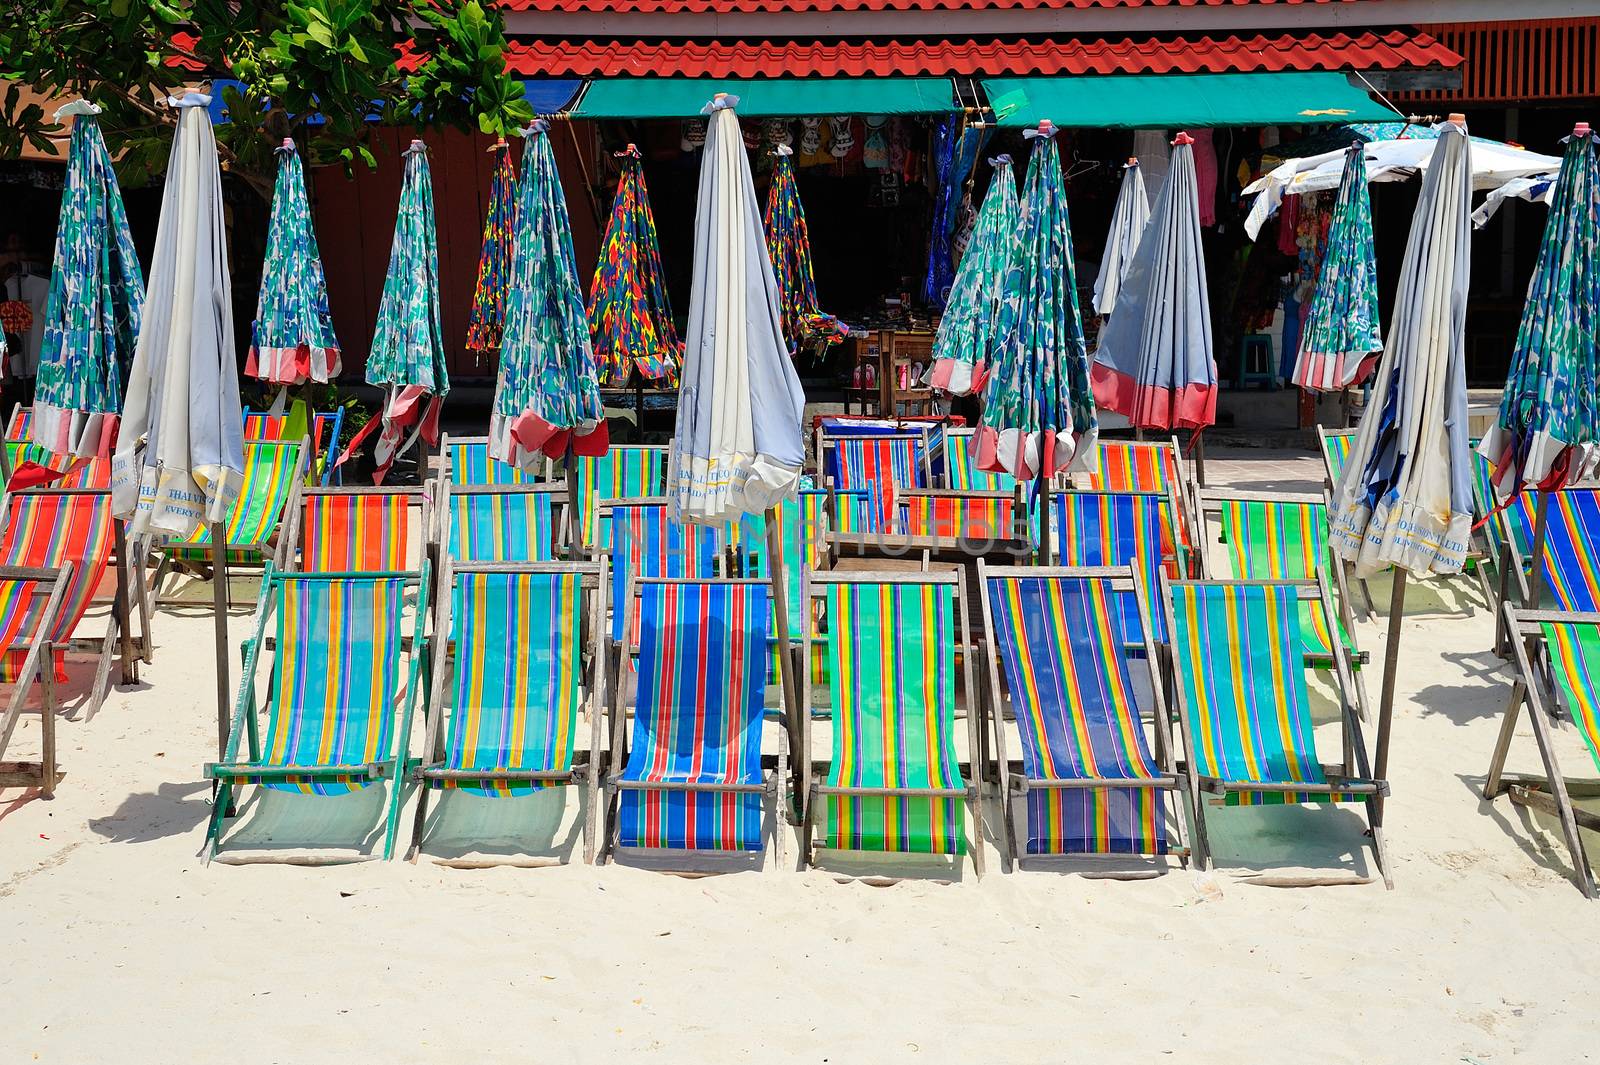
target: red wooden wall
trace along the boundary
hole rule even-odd
[[[1567,19],[1444,24],[1419,26],[1464,57],[1462,91],[1443,98],[1459,104],[1506,104],[1590,100],[1600,96],[1600,16]],[[1395,98],[1409,100],[1438,97],[1437,93],[1403,93]]]

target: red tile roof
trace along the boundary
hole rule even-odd
[[[899,10],[933,11],[952,10],[1031,10],[1160,7],[1220,7],[1310,4],[1349,2],[1354,0],[497,0],[497,6],[510,11],[554,12],[655,13],[731,13],[892,11]]]
[[[1462,57],[1427,35],[1395,31],[1383,34],[1174,38],[1170,39],[960,40],[910,41],[889,40],[846,43],[719,40],[713,41],[642,41],[542,39],[514,39],[508,53],[508,67],[514,74],[560,77],[674,75],[689,77],[1042,75],[1188,72],[1195,73],[1456,67]]]

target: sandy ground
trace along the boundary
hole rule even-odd
[[[1509,687],[1506,668],[1490,653],[1490,616],[1450,589],[1413,595],[1406,621],[1387,830],[1396,890],[1375,881],[1358,808],[1216,809],[1209,819],[1218,868],[1202,875],[1173,863],[1153,878],[1131,882],[1036,870],[1001,874],[990,822],[989,874],[979,883],[969,862],[958,873],[878,887],[821,871],[795,872],[792,837],[785,866],[692,880],[621,865],[583,865],[573,796],[464,803],[440,816],[422,860],[307,866],[285,862],[321,841],[369,851],[378,797],[246,802],[223,854],[277,860],[204,866],[197,857],[210,807],[199,766],[215,754],[210,617],[199,611],[165,610],[158,616],[156,658],[139,688],[115,691],[94,721],[81,724],[82,669],[59,738],[66,777],[52,802],[15,790],[0,794],[0,1062],[612,1061],[620,1053],[666,1061],[1197,1061],[1308,1058],[1333,1062],[1582,1061],[1594,1055],[1595,909],[1572,884],[1568,854],[1551,821],[1477,795]],[[1300,489],[1317,470],[1309,456],[1244,452],[1211,461],[1211,481]],[[558,867],[453,868],[436,859],[473,851],[545,853],[574,859]],[[1263,887],[1275,874],[1312,872],[1360,883],[1300,888]],[[1587,776],[1590,758],[1572,731],[1557,735],[1568,773]],[[1513,769],[1539,769],[1526,726],[1512,754]],[[1381,655],[1385,619],[1359,626],[1361,644]],[[10,757],[29,754],[38,725],[28,720]],[[451,842],[476,832],[493,837],[487,846]]]

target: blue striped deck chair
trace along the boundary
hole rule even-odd
[[[407,770],[410,728],[418,700],[422,663],[425,653],[423,605],[429,601],[429,574],[426,562],[418,573],[290,574],[267,568],[255,630],[246,648],[245,676],[223,760],[205,766],[205,776],[220,783],[206,841],[208,861],[219,845],[233,790],[245,782],[271,790],[337,797],[389,780],[383,859],[392,857]],[[268,720],[264,737],[259,728],[255,681],[267,646],[267,624],[277,622],[265,698]],[[409,642],[405,639],[403,613],[409,604],[416,614]],[[240,759],[240,740],[247,741],[247,758]]]
[[[313,457],[309,461],[311,477],[309,482],[328,487],[342,477],[336,465],[345,411],[343,406],[330,411],[314,412],[309,430]],[[288,416],[253,411],[246,407],[243,413],[243,440],[282,441],[288,429]]]
[[[1300,603],[1320,599],[1325,616],[1331,616],[1331,595],[1325,580],[1285,581],[1169,581],[1164,602],[1169,627],[1172,677],[1191,777],[1196,860],[1202,869],[1208,859],[1202,791],[1220,796],[1226,805],[1250,805],[1366,801],[1376,863],[1388,884],[1390,875],[1382,838],[1379,799],[1387,790],[1386,782],[1371,779],[1359,721],[1351,696],[1350,666],[1342,645],[1335,640],[1336,673],[1343,725],[1343,755],[1338,766],[1318,762],[1309,703]]]
[[[987,639],[988,713],[1002,778],[1002,803],[1008,864],[1018,856],[1015,806],[1026,805],[1021,855],[1165,855],[1170,851],[1165,793],[1181,787],[1172,754],[1169,720],[1162,711],[1155,644],[1147,638],[1139,654],[1130,654],[1123,642],[1122,610],[1146,610],[1147,599],[1135,570],[989,566],[980,559],[978,569]],[[1021,765],[1009,762],[1000,692],[1005,691],[1021,742]],[[1152,746],[1143,723],[1133,678],[1134,668],[1143,674],[1151,694]]]
[[[1174,534],[1177,505],[1170,493],[1140,492],[1066,491],[1053,495],[1053,555],[1058,565],[1076,567],[1137,567],[1144,587],[1158,589],[1162,578],[1175,579],[1188,575],[1188,564]],[[1138,626],[1138,610],[1126,609],[1120,612],[1125,644],[1136,646],[1143,643],[1144,635]],[[1166,642],[1165,619],[1159,612],[1150,611],[1155,643]]]
[[[1570,612],[1600,612],[1600,527],[1600,489],[1578,487],[1540,494],[1530,510],[1544,505],[1547,509],[1545,542],[1534,606],[1551,603],[1560,610]],[[1513,542],[1510,553],[1514,562],[1511,578],[1519,581],[1518,590],[1527,589],[1534,578],[1535,559],[1518,551]],[[1526,602],[1527,591],[1523,591],[1521,602]]]
[[[60,779],[56,758],[56,715],[58,707],[54,686],[45,681],[54,674],[54,667],[45,656],[44,643],[59,625],[59,615],[74,575],[74,564],[69,560],[57,568],[0,566],[0,653],[18,660],[7,681],[14,686],[0,714],[0,788],[36,788],[42,797],[51,798]],[[25,708],[40,714],[39,761],[4,758]],[[37,701],[32,694],[36,683],[40,691]]]
[[[670,447],[654,445],[620,445],[611,447],[603,457],[578,457],[576,467],[579,512],[574,519],[578,534],[577,543],[586,550],[603,550],[612,548],[611,533],[607,523],[606,503],[661,496],[665,493]]]
[[[627,594],[639,598],[640,629],[631,738],[619,719],[612,734],[624,738],[627,754],[623,770],[611,778],[609,789],[617,793],[614,845],[620,848],[700,852],[758,852],[763,849],[765,808],[770,798],[775,818],[781,809],[778,791],[788,772],[782,747],[773,772],[764,772],[761,752],[770,619],[769,584],[759,580],[687,581],[646,579],[634,582]],[[781,863],[781,827],[775,827],[776,850]]]
[[[670,519],[665,497],[607,503],[604,523],[611,529],[612,640],[630,647],[638,645],[638,606],[627,596],[629,581],[640,578],[708,579],[715,577],[722,544],[719,530],[710,527],[680,523]]]
[[[490,458],[487,437],[462,437],[445,434],[440,445],[446,467],[447,480],[454,486],[483,485],[509,485],[537,483],[545,478],[538,473]]]
[[[418,854],[424,835],[429,792],[454,790],[487,797],[520,796],[553,786],[584,783],[591,815],[584,824],[585,861],[593,861],[592,811],[596,808],[600,723],[606,698],[602,670],[595,670],[596,683],[584,687],[586,649],[597,657],[604,610],[603,562],[550,562],[489,568],[450,561],[445,564],[445,588],[435,625],[434,668],[452,679],[450,708],[444,705],[445,686],[439,684],[429,710],[424,760],[412,774],[422,787],[408,858]],[[587,762],[576,762],[581,714],[586,709],[591,723]],[[449,648],[436,634],[450,633]]]
[[[1189,485],[1184,475],[1181,454],[1175,437],[1152,441],[1100,439],[1093,450],[1086,470],[1072,474],[1073,487],[1095,491],[1120,492],[1154,492],[1170,494],[1176,506],[1178,541],[1190,555],[1196,554],[1203,539],[1199,532],[1201,525],[1192,511]]]
[[[1498,623],[1503,587],[1521,604],[1527,593],[1525,572],[1505,572],[1503,567],[1517,559],[1528,560],[1531,552],[1536,515],[1536,492],[1524,490],[1506,503],[1499,499],[1493,483],[1493,467],[1477,450],[1474,440],[1472,455],[1475,532],[1481,539],[1483,555],[1482,560],[1468,559],[1478,575],[1485,599],[1496,611]],[[1505,652],[1504,639],[1497,639],[1497,650]]]
[[[1573,785],[1582,785],[1580,794],[1593,795],[1600,780],[1573,780],[1562,774],[1550,723],[1564,716],[1581,737],[1591,759],[1600,769],[1600,613],[1521,609],[1507,602],[1501,611],[1509,632],[1516,677],[1484,785],[1483,798],[1491,801],[1504,792],[1517,805],[1535,808],[1559,819],[1572,860],[1574,880],[1589,899],[1598,896],[1594,872],[1585,851],[1580,828],[1600,832],[1600,814],[1573,804]],[[1506,772],[1505,764],[1524,704],[1545,772],[1543,776]]]
[[[810,574],[811,594],[822,602],[833,738],[831,754],[820,771],[810,749],[810,714],[802,714],[802,752],[797,765],[808,771],[809,785],[802,815],[802,855],[808,864],[813,862],[813,825],[822,822],[821,847],[842,851],[959,856],[970,853],[977,876],[984,874],[978,774],[982,748],[963,573],[836,571]],[[969,701],[966,730],[973,771],[965,779],[955,746],[958,683]],[[810,673],[805,673],[801,706],[811,707]],[[817,615],[808,613],[808,644],[817,636]]]
[[[892,532],[898,515],[898,499],[901,489],[930,487],[931,481],[929,459],[925,439],[920,436],[841,437],[826,442],[833,459],[831,480],[839,490],[849,492],[864,490],[867,494],[866,506],[856,512],[855,522],[863,532]]]
[[[443,486],[448,531],[445,539],[450,557],[461,562],[530,562],[555,560],[559,544],[554,502],[558,494],[565,501],[565,490],[559,486],[523,484]]]

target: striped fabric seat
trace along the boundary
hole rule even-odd
[[[902,531],[917,536],[933,536],[979,543],[1012,538],[1015,532],[1015,501],[1013,497],[1002,497],[908,494],[901,499]]]
[[[24,463],[33,463],[63,475],[50,482],[50,487],[108,489],[110,485],[111,463],[109,458],[94,458],[86,461],[73,459],[47,450],[31,442],[32,408],[18,407],[15,411],[4,442],[8,467],[13,473]]]
[[[762,785],[761,736],[770,614],[769,591],[764,584],[645,583],[641,588],[641,634],[632,747],[621,780],[639,783]],[[617,836],[621,846],[694,850],[760,851],[763,844],[763,795],[759,792],[628,789],[621,791]]]
[[[778,538],[783,564],[790,639],[798,640],[804,637],[804,605],[802,601],[802,576],[817,565],[821,556],[821,546],[828,527],[826,491],[804,488],[795,498],[786,498],[780,504]],[[743,572],[754,577],[769,578],[766,514],[745,515],[740,525],[739,543],[744,562]]]
[[[1521,558],[1527,559],[1532,545],[1535,511],[1532,492],[1522,492],[1502,506],[1492,482],[1493,468],[1475,449],[1472,453],[1474,502],[1478,520],[1486,538],[1490,563],[1498,563],[1502,547],[1510,545]]]
[[[1173,508],[1169,495],[1153,493],[1107,492],[1064,492],[1055,496],[1054,532],[1059,564],[1067,566],[1135,566],[1153,601],[1159,593],[1161,575],[1178,580],[1183,574],[1175,538]],[[1119,612],[1125,644],[1142,644],[1144,637],[1138,621],[1138,611],[1129,605]],[[1166,641],[1166,622],[1161,610],[1150,610],[1155,642]]]
[[[1283,792],[1226,792],[1226,802],[1235,805],[1330,802],[1330,795],[1294,792],[1295,783],[1326,784],[1317,759],[1301,652],[1300,614],[1294,585],[1181,584],[1170,586],[1175,629],[1172,642],[1173,670],[1182,691],[1192,744],[1189,754],[1192,772],[1202,779],[1284,785]],[[1341,792],[1334,801],[1352,800],[1360,797]]]
[[[332,479],[334,461],[337,457],[344,416],[343,407],[330,411],[314,412],[309,430],[317,476],[314,483],[327,484]],[[289,416],[247,410],[243,417],[243,437],[245,441],[283,441],[288,430]]]
[[[835,788],[964,788],[955,747],[956,645],[953,586],[932,584],[842,583],[826,586],[825,605],[830,624],[826,643],[833,715],[833,748],[826,783]],[[954,854],[966,852],[961,800],[955,798],[827,795],[824,823],[824,845],[842,850]]]
[[[1566,611],[1585,612],[1600,611],[1600,572],[1596,569],[1600,560],[1600,490],[1589,488],[1569,488],[1550,494],[1543,570],[1544,584],[1559,608]]]
[[[450,440],[445,450],[452,485],[475,485],[524,484],[534,483],[540,480],[533,472],[490,458],[487,440]]]
[[[0,565],[57,568],[70,561],[75,566],[49,639],[60,642],[70,638],[91,604],[110,557],[113,540],[113,521],[109,493],[66,493],[46,491],[12,493],[7,500],[7,520],[0,546]],[[0,681],[14,682],[25,658],[25,650],[8,650],[0,658]],[[64,652],[56,651],[56,680],[65,682]]]
[[[950,432],[945,446],[946,468],[945,486],[953,490],[964,491],[1014,491],[1017,482],[1011,474],[1000,472],[989,472],[980,470],[969,449],[973,436],[971,430],[961,433]]]
[[[1551,671],[1563,704],[1587,746],[1596,766],[1600,769],[1600,625],[1584,623],[1547,623],[1542,625],[1550,656]]]
[[[667,447],[628,446],[611,448],[603,457],[580,457],[576,463],[579,543],[585,549],[601,548],[608,549],[612,546],[610,528],[604,527],[603,508],[604,503],[659,496],[665,492],[668,455]]]
[[[1090,468],[1081,475],[1087,488],[1097,491],[1122,492],[1152,492],[1165,493],[1177,489],[1181,479],[1177,470],[1173,446],[1170,441],[1150,442],[1101,440],[1094,450]]]
[[[299,568],[308,572],[385,572],[408,569],[410,537],[410,501],[407,496],[398,494],[359,495],[307,494],[302,497]]]
[[[562,773],[572,769],[580,706],[582,603],[580,574],[571,571],[550,573],[456,573],[454,581],[452,619],[454,642],[454,698],[443,769],[452,770],[489,770]],[[483,796],[523,795],[548,785],[541,782],[424,777],[435,788],[453,788]]]
[[[244,444],[245,469],[240,493],[230,510],[225,528],[229,564],[260,563],[269,551],[268,544],[277,529],[293,486],[296,471],[299,466],[301,446],[299,442],[250,441]],[[184,541],[169,544],[167,550],[179,559],[209,561],[211,550],[211,526],[203,523]]]
[[[555,557],[551,494],[547,492],[504,492],[454,493],[450,495],[451,517],[449,551],[454,559],[473,562],[512,562],[549,561]]]
[[[278,583],[277,657],[269,697],[270,713],[259,767],[357,766],[392,760],[396,693],[401,675],[402,632],[401,619],[406,580],[396,577],[337,580],[284,579]],[[270,789],[321,795],[346,794],[374,782],[364,777],[318,778],[273,776],[244,778]]]
[[[1354,430],[1347,431],[1324,432],[1321,437],[1323,446],[1325,466],[1330,484],[1337,484],[1342,475],[1354,443],[1356,434]]]
[[[717,554],[720,547],[717,531],[709,527],[683,524],[669,519],[666,504],[651,503],[639,505],[621,505],[611,508],[612,565],[612,639],[621,641],[626,637],[625,647],[634,647],[639,635],[637,605],[627,600],[629,580],[635,577],[705,579],[715,576]]]
[[[1129,606],[1103,578],[989,578],[991,619],[1022,747],[1024,776],[1031,780],[1154,779],[1161,775],[1146,740],[1124,650],[1120,614]],[[1028,790],[1025,854],[1166,854],[1166,805],[1160,791],[1149,788],[1036,788]]]
[[[50,582],[5,578],[0,580],[0,648],[4,648],[3,682],[20,683],[29,647],[38,639],[38,630],[52,590]],[[55,668],[57,682],[65,680],[59,652]],[[4,746],[0,744],[0,753],[4,753]],[[59,621],[54,629],[61,628]]]
[[[1242,579],[1267,580],[1316,579],[1319,567],[1329,564],[1326,508],[1322,503],[1227,499],[1220,501],[1221,536],[1229,555],[1234,577]],[[1320,601],[1300,601],[1300,631],[1305,641],[1305,653],[1320,659],[1331,659],[1333,651],[1330,621],[1324,614]],[[1354,652],[1356,645],[1340,619],[1335,619],[1344,646]]]
[[[841,438],[830,442],[837,455],[836,485],[843,491],[866,491],[866,502],[863,508],[853,496],[849,505],[841,499],[840,509],[853,508],[857,512],[853,516],[863,532],[886,532],[891,530],[898,511],[898,491],[903,488],[928,487],[923,472],[925,465],[925,446],[923,436],[884,438]]]

